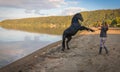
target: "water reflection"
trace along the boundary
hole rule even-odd
[[[61,40],[61,36],[55,35],[44,34],[32,33],[20,31],[11,30],[0,28],[0,67],[8,64],[9,63],[10,63],[16,60],[29,54],[47,45],[57,41],[60,40]]]

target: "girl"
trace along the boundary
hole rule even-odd
[[[107,55],[108,53],[108,51],[106,46],[105,45],[106,40],[107,36],[108,26],[106,22],[103,22],[101,27],[100,38],[100,45],[99,54],[101,54],[102,50],[102,48],[104,48],[106,52]]]

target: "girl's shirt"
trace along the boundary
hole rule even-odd
[[[101,28],[100,37],[107,37],[107,35],[108,27],[106,26],[102,26]]]

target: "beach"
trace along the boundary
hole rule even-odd
[[[90,32],[84,31],[79,35],[74,37],[73,38],[70,42],[69,44],[70,48],[70,50],[65,49],[65,52],[61,51],[62,46],[61,45],[62,41],[59,41],[55,43],[49,45],[25,57],[21,58],[21,59],[14,62],[6,66],[1,68],[0,71],[1,72],[120,72],[120,30],[118,29],[112,29],[108,31],[108,35],[106,45],[108,49],[109,53],[107,54],[106,54],[104,49],[102,50],[102,54],[100,55],[98,54],[99,50],[99,46],[100,40],[99,35],[100,31],[98,30],[94,32]]]

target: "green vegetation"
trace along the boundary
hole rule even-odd
[[[48,17],[43,17],[31,18],[19,19],[9,20],[5,20],[1,22],[0,21],[0,26],[4,27],[5,28],[11,29],[15,29],[27,31],[34,32],[42,33],[57,34],[61,34],[64,30],[65,29],[69,26],[70,26],[71,22],[72,16],[52,16]],[[101,24],[103,20],[107,22],[110,25],[108,26],[115,27],[120,27],[120,9],[116,9],[112,10],[103,10],[89,11],[81,12],[82,16],[83,14],[84,22],[82,24],[89,27],[93,26],[98,27],[96,26],[100,26],[100,24]]]
[[[103,20],[107,22],[109,25],[109,26],[114,27],[119,27],[120,21],[120,9],[116,9],[114,10],[99,10],[86,12],[82,12],[83,15],[85,20],[84,23],[85,25],[90,26],[95,26],[95,27],[100,25],[103,21]],[[116,21],[116,23],[114,22],[112,21]]]

